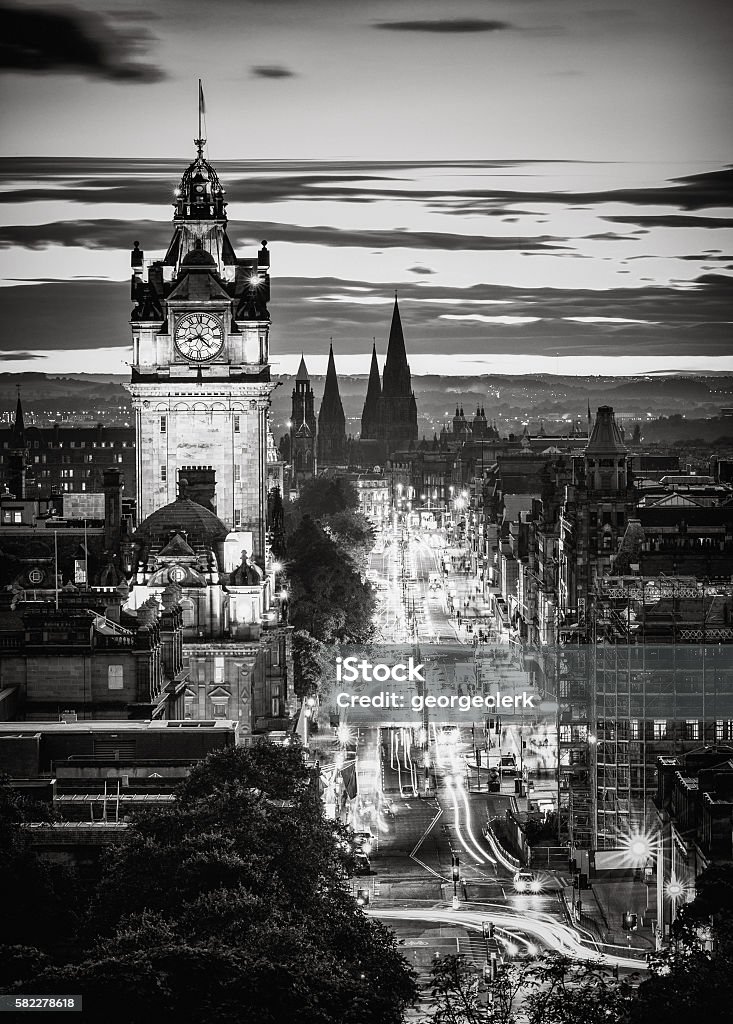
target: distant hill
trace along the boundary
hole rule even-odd
[[[538,374],[517,376],[495,375],[442,377],[437,375],[412,376],[420,416],[419,431],[429,438],[451,419],[458,405],[470,421],[479,405],[483,406],[489,420],[497,419],[505,430],[528,421],[532,432],[544,420],[546,431],[576,416],[585,424],[589,404],[593,413],[599,404],[612,404],[622,422],[646,421],[649,416],[676,416],[699,420],[718,418],[723,407],[733,407],[733,375],[704,375],[658,374],[639,377],[579,377]],[[19,374],[0,374],[0,416],[6,424],[14,412],[19,384],[25,411],[40,422],[91,420],[113,423],[130,422],[130,397],[122,386],[128,378],[121,375],[74,373],[56,377],[38,371]],[[358,434],[367,376],[346,374],[340,378],[340,389],[349,433]],[[275,435],[283,433],[289,415],[294,376],[285,375],[275,378],[283,382],[273,393],[272,421]],[[325,379],[314,375],[312,381],[318,409]]]

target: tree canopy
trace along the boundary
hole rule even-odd
[[[387,929],[364,915],[343,883],[352,862],[343,847],[343,826],[323,819],[317,794],[318,780],[303,759],[300,748],[261,743],[251,748],[236,747],[210,755],[192,770],[171,808],[137,816],[121,844],[109,854],[100,879],[85,893],[79,947],[71,957],[57,946],[50,964],[40,949],[0,949],[6,992],[23,991],[30,964],[34,964],[34,993],[84,993],[84,1010],[80,1019],[118,1024],[233,1022],[325,1024],[397,1024],[415,995],[414,977]]]

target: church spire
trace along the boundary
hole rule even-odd
[[[296,381],[305,381],[309,380],[309,374],[305,362],[303,353],[302,352],[300,364],[298,369],[296,377]]]
[[[17,400],[15,418],[12,433],[12,438],[14,447],[24,447],[24,436],[25,430],[23,409],[22,407],[20,387],[18,385],[17,394]]]
[[[407,359],[403,332],[397,297],[395,296],[387,353],[384,368],[382,387],[382,394],[386,397],[408,397],[412,394],[411,383],[411,376]]]
[[[381,393],[381,384],[375,342],[373,347],[368,385],[361,421],[361,439],[372,439],[377,437],[378,412],[377,406]]]
[[[332,344],[331,343],[323,396],[318,418],[318,465],[339,464],[345,459],[346,434],[345,429],[345,418],[340,395]]]

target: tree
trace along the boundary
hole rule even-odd
[[[320,691],[322,681],[327,674],[330,663],[328,648],[304,630],[296,630],[293,634],[292,640],[294,675],[294,689],[297,696],[303,698],[316,693]]]
[[[276,1024],[284,1020],[303,1024],[398,1024],[416,993],[414,977],[398,949],[393,935],[377,922],[366,917],[342,884],[354,861],[344,851],[345,828],[322,817],[317,781],[298,747],[264,743],[251,748],[233,748],[214,753],[192,769],[171,807],[135,817],[119,847],[111,852],[90,900],[82,954],[50,965],[41,962],[32,987],[38,994],[84,992],[83,1022],[104,1019],[112,1024],[145,1024],[152,1019],[167,1024],[226,1024],[248,1020]],[[24,991],[21,970],[5,991]]]
[[[328,517],[327,528],[330,536],[343,553],[349,556],[357,568],[361,572],[365,571],[368,565],[369,556],[374,546],[375,534],[373,526],[362,514],[346,510]]]
[[[304,630],[321,643],[329,644],[335,641],[362,643],[367,641],[372,635],[375,599],[370,585],[362,580],[352,561],[310,516],[305,516],[297,529],[288,540],[289,559],[287,569],[291,599],[291,624],[298,630]]]
[[[293,507],[301,516],[309,515],[315,518],[334,515],[347,510],[356,510],[358,506],[358,496],[356,490],[351,482],[340,478],[324,477],[317,477],[303,483],[299,496]]]
[[[463,955],[448,956],[436,962],[432,972],[433,982],[432,989],[436,1007],[430,1019],[431,1024],[520,1024],[599,1024],[625,1024],[634,995],[631,980],[616,981],[610,968],[571,960],[555,953],[548,953],[538,958],[498,965],[497,976],[487,983],[488,991],[483,994],[477,971]]]
[[[733,999],[733,863],[714,864],[696,878],[697,895],[692,902],[682,907],[673,925],[672,941],[669,946],[650,959],[650,976],[641,983],[630,1021],[636,1024],[652,1019],[662,1019],[673,1024],[693,1017],[705,1020],[705,1024],[718,1024],[728,1020]]]

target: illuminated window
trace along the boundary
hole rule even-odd
[[[654,720],[653,725],[653,736],[654,740],[665,740],[667,737],[667,724],[666,720]]]
[[[696,741],[700,739],[700,722],[697,720],[686,720],[685,725],[685,740]]]

